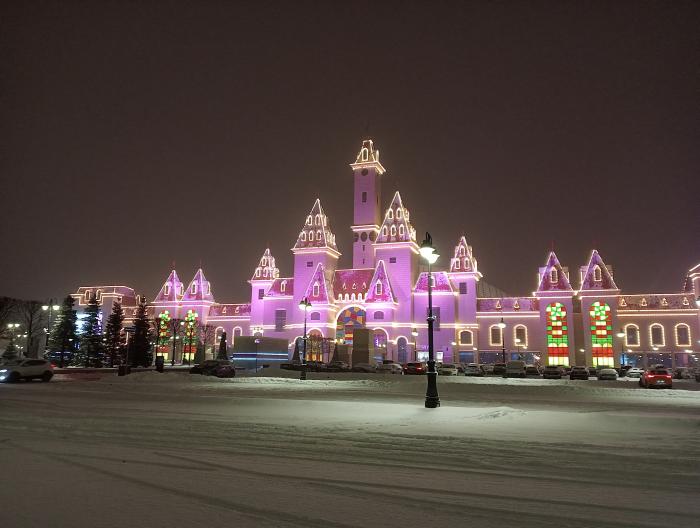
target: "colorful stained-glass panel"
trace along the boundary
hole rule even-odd
[[[599,302],[595,302],[590,306],[589,315],[592,349],[592,358],[595,366],[605,365],[610,366],[614,366],[613,347],[613,337],[611,315],[611,310],[608,304]]]
[[[569,333],[566,308],[563,304],[557,302],[549,304],[546,308],[547,338],[548,364],[557,365],[568,365],[569,351]]]
[[[356,307],[351,307],[344,310],[339,315],[337,320],[336,335],[336,339],[340,339],[344,343],[351,346],[353,342],[353,333],[355,328],[365,328],[366,312],[362,308]]]

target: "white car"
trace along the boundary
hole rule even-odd
[[[403,368],[400,364],[396,363],[384,363],[377,366],[376,372],[383,374],[394,374],[403,375]]]
[[[457,365],[448,363],[442,363],[437,370],[438,374],[440,375],[457,376],[459,372]]]
[[[602,368],[597,371],[597,379],[600,380],[613,380],[613,381],[618,379],[618,374],[616,370],[612,368]]]
[[[639,368],[631,368],[626,372],[625,376],[629,378],[640,378],[644,374],[644,370]]]
[[[42,359],[24,359],[6,363],[0,366],[0,382],[16,382],[22,379],[30,381],[33,379],[40,379],[45,382],[50,381],[53,376],[52,366],[49,361]]]

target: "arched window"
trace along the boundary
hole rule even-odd
[[[597,301],[592,304],[589,311],[589,320],[591,335],[592,351],[592,355],[594,366],[604,365],[609,366],[614,366],[613,349],[613,337],[610,305],[606,303]],[[597,268],[599,272],[601,268]]]
[[[462,345],[469,345],[469,346],[473,345],[473,335],[472,331],[468,330],[463,330],[459,332],[459,344]]]
[[[396,226],[392,225],[390,229],[390,232],[392,237],[396,236]]]
[[[310,215],[308,216],[307,217],[306,224],[308,225],[312,225],[312,216]]]
[[[397,358],[398,362],[402,364],[408,362],[408,344],[407,339],[403,337],[399,337],[396,342],[397,346],[397,353],[398,357]]]
[[[381,311],[375,311],[374,314],[374,319],[377,320],[383,320],[384,318],[384,313]]]
[[[665,334],[663,326],[657,323],[650,325],[649,330],[650,340],[651,346],[665,346]]]
[[[321,225],[321,216],[320,214],[316,214],[315,219],[315,224],[317,225]]]
[[[460,246],[458,255],[461,257],[464,257],[465,255],[465,250],[464,246]]]
[[[503,340],[502,329],[497,325],[492,325],[489,329],[489,342],[491,346],[503,346]]]
[[[393,219],[394,216],[393,211],[390,207],[387,212],[387,215],[389,219]]]
[[[388,235],[388,231],[386,226],[385,225],[382,229],[382,236],[386,237]]]
[[[318,312],[312,312],[310,315],[310,320],[313,321],[319,321],[320,319],[320,313]]]
[[[366,147],[362,147],[360,155],[361,161],[368,161],[368,150]]]
[[[102,290],[100,289],[99,288],[96,292],[95,297],[97,302],[101,301],[102,297]]]
[[[280,284],[280,292],[284,293],[286,289],[287,282],[286,280],[282,280]]]
[[[675,337],[677,346],[691,346],[691,342],[690,327],[686,324],[677,324],[675,327]]]
[[[600,267],[596,265],[593,270],[594,282],[598,282],[602,281],[602,274],[601,269]]]
[[[558,302],[549,304],[546,308],[547,341],[548,361],[548,365],[569,365],[569,346],[568,333],[567,314],[566,307]]]
[[[528,336],[527,327],[521,324],[514,327],[514,341],[517,347],[527,348],[528,344]]]
[[[306,241],[307,238],[306,233],[305,231],[302,231],[300,237],[300,238],[302,241]]]
[[[309,231],[308,235],[308,239],[309,241],[313,241],[314,239],[314,233],[313,231]]]
[[[313,286],[313,291],[312,296],[314,297],[318,297],[320,292],[320,286],[318,282],[315,282]]]
[[[216,348],[218,351],[218,347],[221,340],[221,337],[224,331],[223,327],[218,326],[215,330],[214,342],[215,342]]]
[[[559,279],[558,270],[554,269],[553,268],[550,272],[550,282],[553,284],[555,284],[559,282]]]
[[[378,282],[377,282],[375,286],[375,292],[376,296],[381,296],[383,292],[382,291],[382,283]]]
[[[316,235],[317,240],[320,241],[322,240],[322,234],[321,230],[317,230]]]
[[[397,208],[396,213],[396,218],[399,219],[401,218],[402,214],[402,210],[401,208]]]
[[[90,301],[92,292],[90,291],[92,290],[86,290],[84,294],[84,298],[86,303],[87,303]],[[167,290],[165,294],[166,295],[168,295]],[[167,289],[167,284],[166,287]]]
[[[400,225],[399,228],[399,236],[403,237],[405,233],[405,230],[404,225]]]
[[[639,329],[637,325],[632,324],[628,324],[625,328],[625,346],[631,347],[635,347],[640,345],[640,340]]]

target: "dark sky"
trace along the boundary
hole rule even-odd
[[[615,268],[616,281],[626,292],[678,291],[686,269],[700,261],[700,142],[700,2],[317,2],[35,2],[24,0],[0,6],[0,224],[0,295],[45,299],[91,284],[126,284],[153,298],[175,259],[182,280],[188,282],[201,261],[219,302],[249,300],[248,278],[268,243],[284,274],[292,274],[290,249],[316,196],[321,198],[342,251],[341,266],[351,263],[352,175],[349,167],[367,131],[380,147],[385,168],[384,203],[398,187],[420,236],[429,229],[446,263],[460,233],[467,236],[486,280],[514,294],[530,293],[552,243],[563,264],[573,269],[585,263],[594,244]]]

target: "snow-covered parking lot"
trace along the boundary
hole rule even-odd
[[[427,411],[423,406],[425,377],[311,374],[306,383],[293,378],[299,373],[282,372],[280,377],[244,377],[222,380],[176,372],[144,372],[121,378],[111,375],[95,381],[28,383],[0,386],[0,463],[3,469],[3,526],[177,527],[260,526],[539,526],[697,526],[700,521],[700,392],[688,390],[641,390],[632,382],[613,382],[439,378],[442,408]]]

